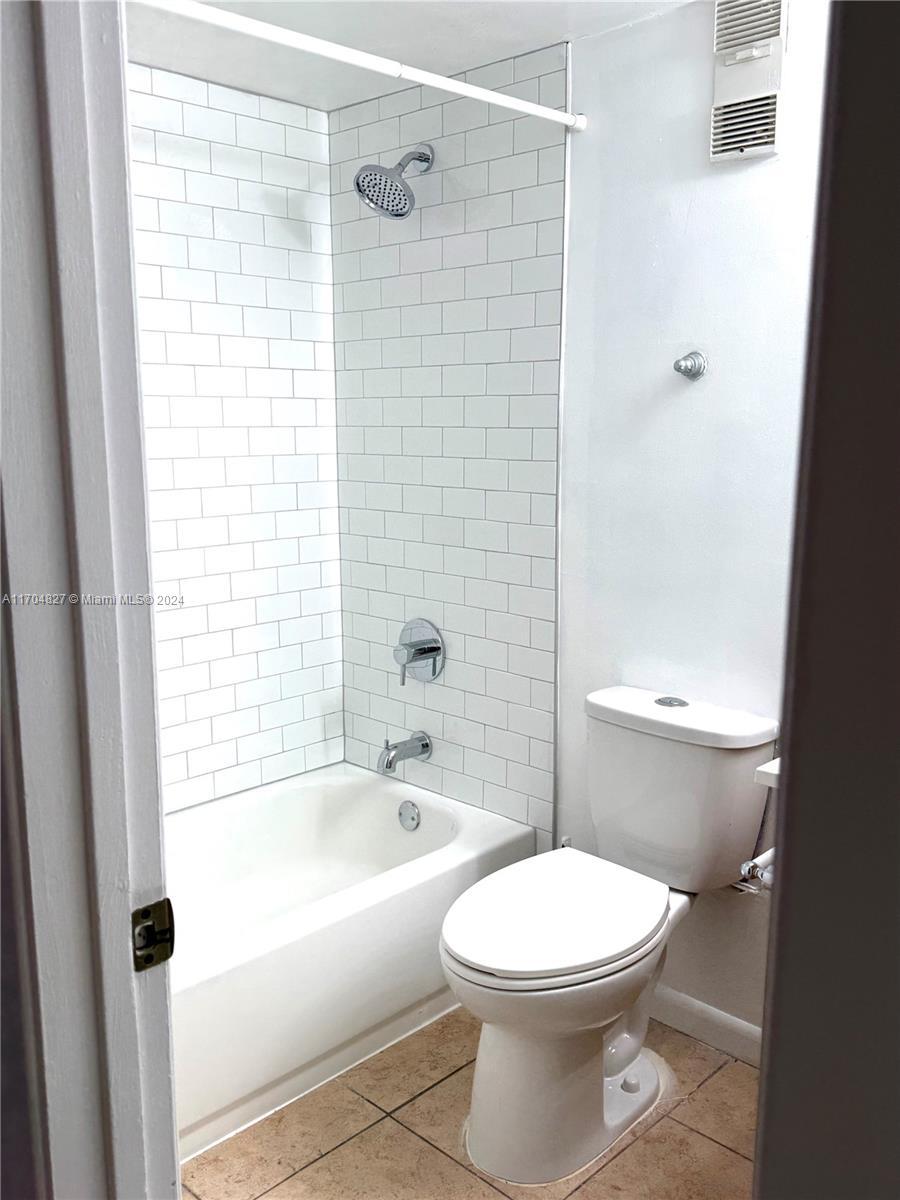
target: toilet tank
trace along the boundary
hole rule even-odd
[[[724,886],[739,879],[741,863],[753,855],[764,811],[767,788],[753,781],[756,767],[771,759],[778,730],[777,721],[751,713],[632,687],[617,686],[590,693],[585,702],[588,718],[587,787],[599,856],[662,881],[676,889],[694,893]]]

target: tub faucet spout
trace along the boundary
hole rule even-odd
[[[424,761],[430,757],[432,750],[431,738],[425,733],[420,731],[415,733],[409,738],[396,743],[390,743],[387,739],[380,754],[377,766],[378,772],[384,774],[394,774],[398,762],[412,758],[417,758]]]

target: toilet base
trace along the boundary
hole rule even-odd
[[[546,1040],[520,1036],[508,1029],[484,1026],[477,1061],[466,1141],[472,1163],[486,1173],[508,1182],[533,1185],[551,1182],[575,1173],[603,1153],[653,1106],[661,1091],[657,1070],[642,1053],[625,1070],[614,1076],[604,1076],[604,1029],[595,1029]]]

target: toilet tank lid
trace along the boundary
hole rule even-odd
[[[627,686],[615,686],[592,692],[586,697],[585,708],[588,716],[606,723],[692,744],[725,749],[749,748],[773,742],[778,736],[778,721],[750,712],[729,708],[666,693]],[[674,701],[683,700],[687,703],[659,703],[660,700]]]

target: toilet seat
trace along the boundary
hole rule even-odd
[[[669,935],[667,922],[650,941],[623,959],[581,972],[543,977],[505,977],[477,970],[454,958],[442,940],[440,946],[442,961],[446,972],[484,988],[497,991],[530,993],[564,989],[594,982],[600,979],[617,974],[651,954]]]
[[[668,885],[592,855],[568,848],[525,859],[482,879],[455,901],[443,922],[441,945],[448,970],[488,987],[509,990],[536,990],[569,986],[614,973],[651,952],[665,936],[669,909]]]

